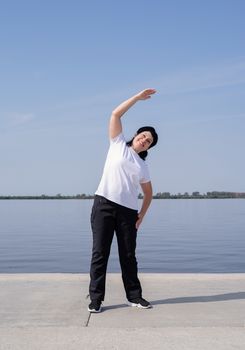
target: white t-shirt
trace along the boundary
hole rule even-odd
[[[148,168],[146,164],[133,149],[134,148],[126,146],[126,141],[123,134],[121,133],[110,141],[110,147],[107,156],[101,180],[98,188],[95,194],[100,195],[116,203],[132,209],[138,210],[138,202],[139,184],[149,182],[150,178]]]

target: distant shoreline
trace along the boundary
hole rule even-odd
[[[176,194],[171,194],[168,192],[160,192],[153,195],[153,199],[236,199],[240,198],[241,199],[245,199],[245,192],[232,192],[216,191],[208,192],[205,194],[201,194],[197,191],[190,194],[186,192],[183,194],[180,193]],[[67,196],[59,194],[55,195],[46,195],[44,194],[40,196],[0,196],[0,200],[14,200],[19,199],[17,200],[27,199],[34,200],[32,199],[41,200],[50,200],[54,199],[58,200],[73,199],[94,199],[94,195],[87,194],[67,195]],[[141,199],[143,198],[143,194],[139,194],[138,198]]]

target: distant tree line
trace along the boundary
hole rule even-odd
[[[236,192],[214,191],[203,194],[197,191],[191,193],[190,195],[188,192],[182,193],[172,194],[169,192],[159,192],[153,195],[153,199],[212,199],[241,198],[245,198],[245,192]],[[94,195],[87,194],[81,193],[83,194],[71,195],[64,195],[60,194],[54,195],[49,195],[43,194],[39,196],[4,196],[0,196],[0,200],[22,199],[93,199]],[[143,195],[139,194],[139,199],[143,199]]]
[[[196,191],[191,193],[190,195],[187,191],[183,194],[180,193],[176,194],[172,194],[168,192],[162,192],[157,193],[153,196],[155,200],[156,199],[203,199],[207,198],[210,199],[223,198],[221,199],[228,198],[245,198],[245,192],[236,192],[216,191],[208,192],[204,194],[199,193],[201,192]]]

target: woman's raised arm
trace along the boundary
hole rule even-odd
[[[147,89],[140,92],[127,100],[123,102],[117,107],[112,112],[109,124],[109,136],[111,139],[119,135],[122,131],[121,117],[123,116],[125,112],[127,112],[129,108],[133,106],[138,100],[145,100],[150,98],[152,94],[153,94],[157,91],[154,89]]]

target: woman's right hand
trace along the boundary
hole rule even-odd
[[[140,92],[136,95],[139,100],[145,100],[151,98],[151,95],[157,92],[156,91],[155,89],[146,89]]]

